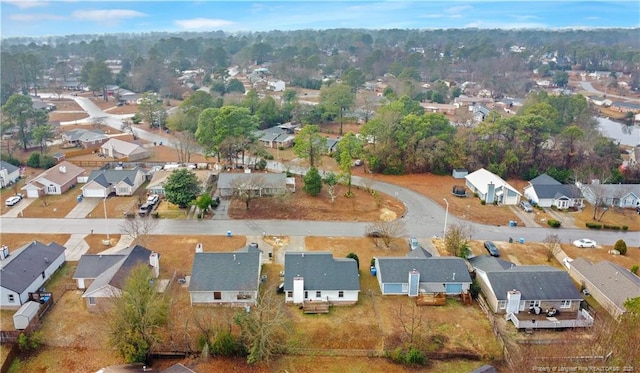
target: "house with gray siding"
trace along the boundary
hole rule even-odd
[[[359,273],[356,261],[351,258],[334,258],[331,252],[285,252],[285,275],[284,280],[285,302],[289,303],[302,304],[306,302],[327,302],[332,305],[341,305],[356,304],[360,290]]]
[[[586,200],[593,205],[598,204],[622,208],[635,208],[640,207],[640,184],[601,184],[596,182],[591,184],[578,184]]]
[[[444,293],[448,295],[460,295],[468,291],[472,281],[464,259],[455,257],[431,257],[425,254],[415,253],[421,249],[412,250],[406,257],[377,257],[374,264],[379,285],[383,295],[407,295],[411,297],[416,297],[421,294],[429,294]]]

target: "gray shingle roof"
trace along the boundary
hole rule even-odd
[[[583,258],[579,258],[571,262],[571,267],[580,273],[586,278],[620,308],[623,308],[625,301],[629,298],[640,297],[640,278],[632,273],[628,270],[616,264],[609,261],[602,261],[594,264]]]
[[[407,257],[418,258],[428,258],[432,257],[432,254],[427,251],[427,250],[420,246],[415,249],[416,250],[411,250],[407,255]]]
[[[93,255],[86,254],[81,256],[74,274],[72,279],[94,279],[111,267],[126,257],[126,255],[115,254],[103,255],[99,254]]]
[[[357,265],[355,260],[350,258],[334,258],[331,252],[285,252],[285,283],[284,287],[286,291],[293,291],[293,277],[304,277],[304,289],[309,291],[322,290],[360,290],[359,277]]]
[[[100,269],[90,266],[99,265],[106,269],[95,277],[95,279],[87,289],[85,295],[89,294],[94,291],[108,284],[118,289],[122,289],[125,281],[131,271],[135,266],[143,264],[149,264],[149,258],[152,251],[140,245],[136,245],[119,251],[113,254],[103,255],[103,257],[108,256],[114,256],[118,259],[110,259],[114,264],[109,267],[106,261],[101,263],[99,260],[89,259],[86,264],[80,267],[80,262],[73,278],[80,278],[78,271],[81,273],[96,273]],[[83,262],[84,254],[79,261]]]
[[[130,185],[134,184],[130,181],[135,179],[135,178],[140,169],[137,168],[129,170],[97,170],[91,171],[87,182],[95,181],[106,187],[110,184],[115,184],[119,182],[123,181]],[[107,185],[103,184],[106,180]],[[101,175],[104,178],[100,178]]]
[[[0,160],[0,169],[6,169],[7,173],[10,174],[18,170],[18,167],[11,164],[7,162],[3,161]]]
[[[562,185],[561,183],[552,177],[545,173],[544,173],[529,181],[530,184],[535,186],[540,185]]]
[[[508,291],[515,289],[521,293],[521,299],[526,300],[582,300],[581,295],[566,272],[549,266],[517,266],[512,269],[487,273],[488,279],[498,300],[506,300]]]
[[[53,261],[63,254],[66,248],[54,242],[46,245],[38,241],[34,241],[25,245],[9,255],[1,264],[2,268],[0,273],[2,286],[18,293],[21,293],[26,290],[28,286],[32,284],[36,278],[41,276],[44,271],[50,266]]]
[[[578,187],[574,185],[565,185],[561,184],[559,185],[532,185],[535,191],[538,198],[545,199],[552,198],[556,199],[564,196],[570,198],[581,198],[583,197],[582,193]]]
[[[485,272],[491,272],[509,269],[515,266],[515,264],[492,256],[486,255],[479,255],[472,258],[467,259],[473,267]]]
[[[260,178],[264,181],[260,183],[265,187],[275,188],[278,187],[285,189],[286,185],[286,174],[282,173],[219,173],[218,178],[217,187],[221,189],[235,188],[238,185],[243,183],[243,180],[249,180],[253,178]]]
[[[378,257],[379,271],[378,275],[383,283],[404,283],[408,282],[408,273],[414,269],[420,273],[420,283],[471,283],[472,281],[470,276],[464,259],[453,257],[433,257],[425,259],[419,259],[403,257]]]
[[[246,252],[234,252],[236,253],[220,252],[196,253],[194,259],[191,278],[189,286],[189,291],[256,291],[259,283],[260,267],[260,251],[250,250]]]

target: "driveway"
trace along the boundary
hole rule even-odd
[[[19,216],[21,216],[22,211],[32,203],[38,199],[32,198],[24,198],[12,207],[4,214],[3,213],[2,217],[10,217],[15,218]]]
[[[83,198],[82,202],[77,203],[77,204],[64,218],[71,219],[81,219],[87,217],[92,210],[104,199],[100,198]]]
[[[68,241],[64,245],[65,249],[65,257],[66,261],[79,261],[81,256],[85,254],[89,249],[89,245],[84,239],[86,236],[86,234],[72,234]]]
[[[541,227],[536,221],[537,216],[539,213],[535,208],[533,212],[528,213],[517,206],[509,206],[512,212],[521,220],[525,227]]]

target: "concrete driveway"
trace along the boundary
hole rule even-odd
[[[32,198],[24,198],[12,207],[4,214],[1,216],[6,217],[13,217],[13,218],[21,216],[21,212],[32,203],[38,199]]]
[[[87,217],[92,210],[104,199],[100,198],[85,198],[80,202],[76,205],[65,217],[71,219],[81,219]]]

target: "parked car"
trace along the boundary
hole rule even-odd
[[[355,166],[361,166],[363,163],[364,162],[360,159],[356,159],[353,164]]]
[[[489,252],[490,255],[495,257],[499,257],[500,255],[499,251],[496,245],[491,241],[485,241],[484,244],[485,249]]]
[[[410,250],[414,250],[420,247],[420,245],[417,239],[413,237],[412,237],[410,238],[409,239],[409,246]]]
[[[148,203],[144,203],[146,204],[141,205],[138,211],[138,215],[141,217],[144,217],[148,215],[151,213],[154,207],[154,204]]]
[[[594,248],[598,245],[597,244],[594,240],[584,238],[574,241],[573,244],[574,246],[582,248]]]
[[[6,199],[5,204],[7,206],[13,206],[17,204],[22,198],[21,196],[17,195],[15,196],[13,196]]]
[[[525,201],[521,201],[519,205],[525,212],[533,212],[533,207],[529,202]]]
[[[147,203],[154,204],[158,203],[159,199],[159,195],[155,194],[151,195],[147,198]]]

